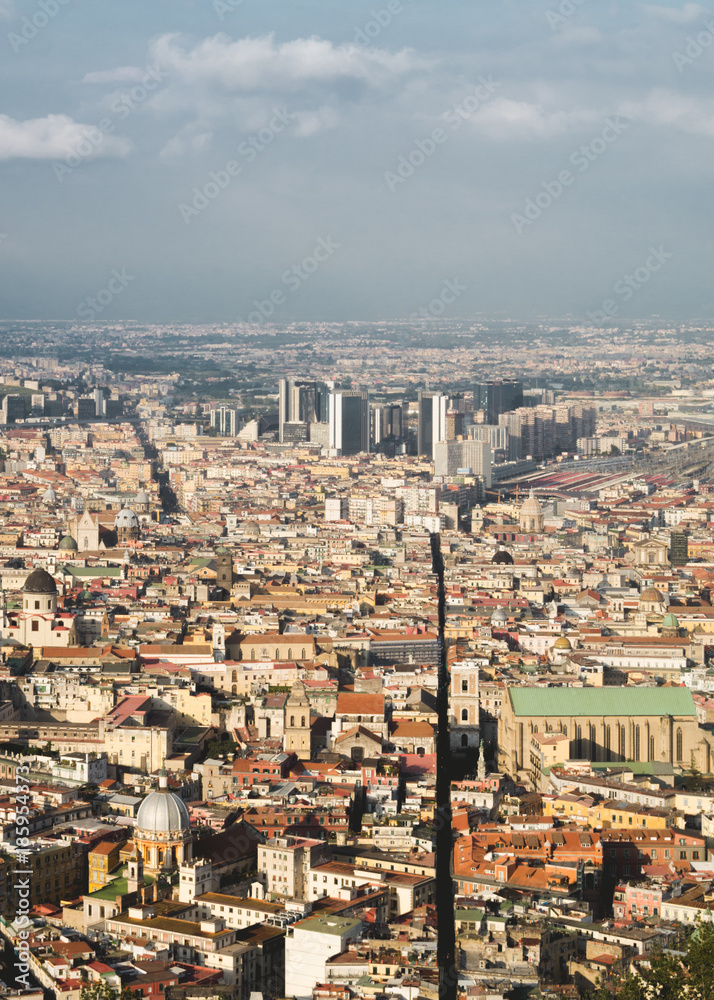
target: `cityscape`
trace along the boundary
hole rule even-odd
[[[0,1000],[714,1000],[714,326],[712,205],[714,6],[707,0],[441,0],[0,0],[0,866]]]
[[[651,974],[655,957],[703,946],[710,962],[714,884],[714,569],[714,354],[709,327],[644,325],[613,331],[609,354],[598,356],[590,328],[444,323],[432,332],[416,322],[251,328],[103,326],[4,323],[1,381],[0,572],[2,581],[0,931],[25,968],[5,991],[73,1000],[107,996],[320,998],[425,997],[586,997]],[[454,929],[451,982],[443,976],[440,940],[449,919]]]

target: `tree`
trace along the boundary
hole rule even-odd
[[[643,966],[639,975],[628,974],[609,985],[600,984],[589,994],[589,1000],[683,1000],[714,1000],[714,924],[710,922],[704,923],[699,918],[696,926],[689,937],[684,955],[660,952],[653,954],[648,967]]]
[[[82,986],[80,992],[80,1000],[118,1000],[139,1000],[143,995],[140,989],[133,990],[127,985],[122,985],[120,990],[116,989],[104,980]]]
[[[695,793],[703,791],[707,786],[705,781],[701,772],[697,767],[695,761],[694,753],[692,752],[690,761],[690,765],[685,771],[685,777],[684,786],[687,791]]]

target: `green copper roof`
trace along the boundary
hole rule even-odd
[[[687,688],[638,688],[624,687],[590,688],[571,688],[563,687],[538,689],[522,687],[511,687],[508,689],[515,716],[654,716],[658,715],[697,716],[691,693]]]

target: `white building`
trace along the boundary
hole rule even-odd
[[[317,984],[326,981],[325,963],[331,958],[347,950],[350,944],[358,940],[362,930],[362,922],[356,919],[328,915],[310,917],[288,928],[285,943],[285,995],[296,1000],[312,1000],[312,991]]]

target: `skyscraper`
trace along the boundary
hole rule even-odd
[[[418,402],[417,450],[419,455],[428,455],[430,459],[434,457],[434,445],[438,442],[446,439],[446,418],[448,399],[445,395],[437,393],[429,393],[419,392]]]
[[[282,444],[285,440],[285,424],[306,424],[306,429],[303,440],[309,436],[307,428],[312,423],[327,423],[329,419],[329,385],[323,382],[312,380],[296,380],[292,378],[280,378],[279,383],[278,399],[279,417],[279,439]]]
[[[330,447],[346,455],[369,451],[369,440],[370,420],[368,395],[366,391],[352,391],[342,390],[331,393],[329,400]]]
[[[210,426],[218,431],[221,436],[237,436],[240,429],[240,419],[238,410],[227,407],[223,405],[210,410]]]
[[[523,405],[523,386],[521,380],[510,379],[490,380],[474,384],[474,410],[483,410],[486,416],[486,422],[490,424],[497,424],[499,414],[509,412]]]
[[[490,486],[492,481],[491,445],[487,442],[473,439],[436,442],[434,450],[435,475],[449,479],[454,477],[462,470],[469,470],[472,474],[481,477],[486,487]]]

